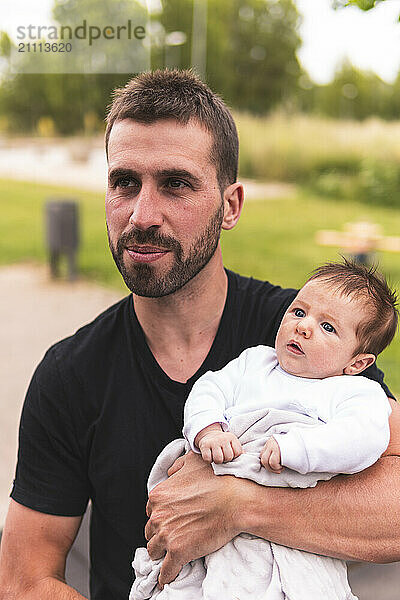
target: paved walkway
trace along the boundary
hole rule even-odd
[[[0,380],[2,384],[0,419],[0,530],[3,525],[8,505],[8,496],[13,476],[16,457],[18,422],[24,395],[32,372],[50,344],[72,333],[80,326],[89,321],[105,308],[118,300],[121,294],[84,282],[67,283],[63,282],[49,282],[47,271],[44,267],[19,265],[0,268]],[[400,600],[400,562],[390,565],[353,564],[350,569],[350,577],[354,592],[362,600]],[[87,529],[84,528],[68,562],[69,582],[83,593],[87,593],[87,573],[82,573],[81,565],[85,563],[87,551]]]

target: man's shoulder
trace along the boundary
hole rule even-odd
[[[266,280],[262,280],[244,276],[234,272],[227,270],[230,293],[234,302],[238,305],[246,306],[250,310],[265,310],[271,313],[271,311],[284,312],[288,306],[293,300],[297,293],[297,290],[290,288],[284,288],[279,285],[275,285]]]
[[[126,321],[129,317],[129,311],[131,307],[131,294],[106,309],[90,322],[82,326],[73,334],[59,341],[50,347],[47,353],[54,356],[59,362],[65,364],[71,361],[72,357],[77,360],[84,355],[99,354],[103,348],[106,351],[110,351],[110,346],[115,342],[120,341],[122,331],[126,330]]]
[[[248,347],[260,345],[274,346],[276,333],[284,313],[296,294],[296,290],[283,288],[270,282],[243,276],[227,270],[228,282],[228,296],[223,319],[224,342],[232,347],[233,356],[237,356],[242,350]]]
[[[290,288],[284,288],[279,285],[275,285],[266,280],[262,280],[251,277],[244,276],[232,271],[226,269],[230,286],[233,292],[244,297],[256,297],[262,300],[268,300],[277,299],[285,301],[292,300],[297,293],[297,290]]]

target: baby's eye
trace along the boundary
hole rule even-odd
[[[330,333],[335,333],[335,329],[330,323],[326,322],[325,322],[323,323],[322,324],[322,328],[326,331]]]
[[[298,309],[294,309],[294,315],[297,317],[301,318],[305,316],[305,312],[301,309],[297,308]]]

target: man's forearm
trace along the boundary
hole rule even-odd
[[[21,600],[86,600],[82,595],[65,583],[57,579],[49,577],[39,582],[25,594],[21,596]],[[20,600],[19,596],[17,600]]]
[[[273,488],[263,488],[247,481],[239,482],[238,494],[244,496],[241,505],[245,507],[242,514],[243,531],[262,537],[279,544],[297,548],[311,552],[342,558],[376,562],[389,562],[400,560],[400,520],[398,507],[400,498],[400,457],[387,456],[363,472],[349,476],[338,476],[326,482],[320,482],[315,488],[303,489]]]
[[[2,584],[0,586],[0,600],[83,600],[87,600],[82,595],[62,581],[51,577],[47,577],[42,579],[28,588],[15,590],[13,587]]]

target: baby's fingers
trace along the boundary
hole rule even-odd
[[[209,464],[212,462],[212,453],[210,448],[206,446],[205,446],[201,448],[201,454],[204,461]]]
[[[270,467],[269,461],[270,455],[270,451],[266,449],[263,449],[262,453],[261,451],[260,459],[261,463],[267,470],[271,470]]]
[[[275,450],[273,450],[270,455],[269,458],[269,465],[272,471],[276,473],[280,473],[282,470],[282,466],[280,463],[280,453]]]
[[[242,453],[242,446],[240,442],[237,438],[235,438],[231,440],[231,445],[233,452],[233,458],[235,458],[241,455]]]
[[[220,446],[216,446],[212,448],[212,459],[216,464],[220,464],[224,462],[224,456],[222,448]]]
[[[234,457],[234,453],[230,442],[228,441],[222,448],[223,452],[224,462],[228,462],[232,461]]]

